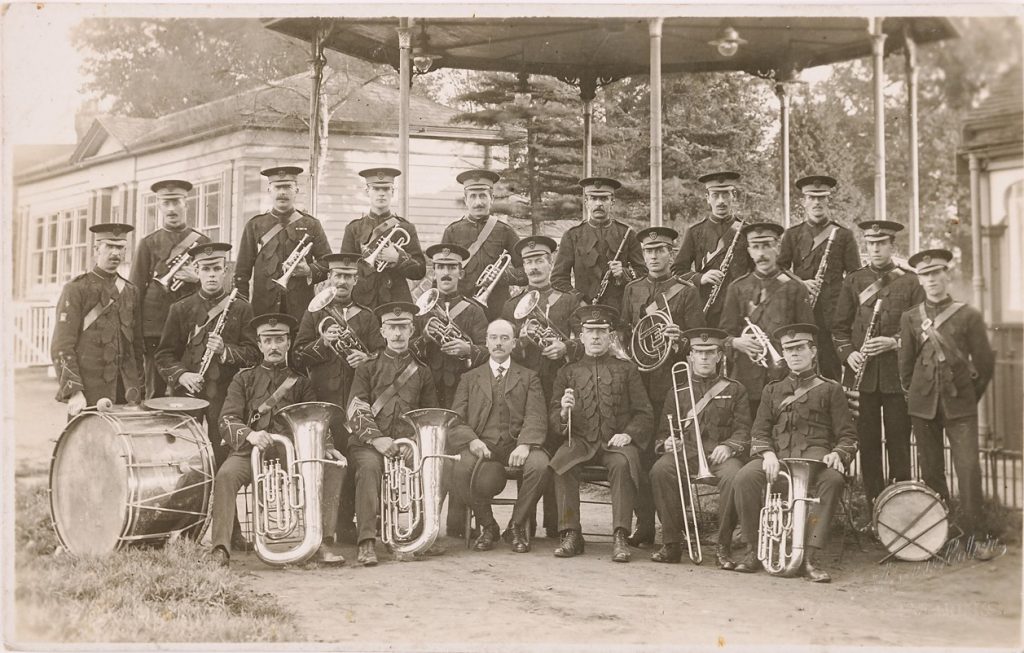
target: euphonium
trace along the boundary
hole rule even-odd
[[[345,358],[351,351],[357,351],[369,354],[368,350],[344,319],[331,304],[335,298],[337,291],[335,287],[328,286],[314,296],[310,302],[307,309],[311,314],[324,309],[329,314],[321,319],[317,327],[319,335],[326,340],[326,332],[332,327],[337,325],[340,329],[339,337],[331,342],[330,346],[334,352]]]
[[[185,283],[179,279],[174,279],[174,275],[187,264],[191,261],[191,255],[187,252],[183,252],[174,258],[168,265],[168,271],[162,276],[155,276],[155,280],[170,292],[175,292]]]
[[[321,402],[305,402],[285,407],[276,414],[290,426],[291,438],[270,434],[275,443],[285,450],[284,463],[277,459],[267,460],[257,446],[252,449],[254,546],[258,557],[267,564],[277,566],[302,563],[314,555],[321,544],[323,535],[321,511],[324,463],[345,466],[345,463],[324,458],[330,420],[343,416],[341,408],[333,404]]]
[[[517,304],[514,310],[514,319],[519,320],[526,319],[522,326],[521,333],[531,340],[538,347],[543,349],[557,341],[565,342],[569,339],[552,323],[546,313],[539,308],[540,294],[538,290],[530,290],[524,294]]]
[[[378,272],[384,271],[390,265],[385,261],[379,261],[378,259],[381,253],[387,246],[392,245],[398,249],[401,249],[410,242],[410,235],[405,229],[395,226],[388,233],[380,237],[370,253],[364,256],[363,260]]]
[[[313,244],[308,233],[302,236],[299,242],[282,265],[282,272],[281,277],[271,280],[276,284],[285,289],[286,289],[290,278],[299,264],[309,253]]]
[[[504,249],[497,260],[486,267],[477,279],[476,286],[479,289],[472,298],[481,304],[486,305],[489,296],[511,264],[511,255]]]
[[[455,341],[470,341],[454,322],[448,312],[439,306],[440,291],[432,287],[419,296],[415,302],[419,309],[417,316],[431,315],[424,326],[423,332],[426,337],[440,345]]]
[[[757,325],[751,322],[749,318],[745,318],[747,325],[741,332],[741,337],[748,335],[754,336],[761,348],[760,353],[754,356],[750,356],[751,361],[762,367],[769,368],[774,368],[779,366],[785,362],[782,357],[772,344],[770,339],[764,331]]]
[[[632,357],[640,372],[647,372],[655,370],[665,363],[675,345],[665,337],[664,332],[668,326],[674,324],[667,301],[663,294],[658,296],[665,301],[665,310],[659,309],[645,315],[637,324],[632,334],[631,347]]]
[[[450,410],[435,408],[426,408],[409,411],[402,418],[416,430],[416,439],[401,438],[394,441],[400,452],[395,457],[384,457],[384,473],[381,483],[381,541],[390,545],[394,552],[408,554],[423,553],[432,546],[439,532],[442,491],[442,476],[443,458],[457,460],[458,456],[444,454],[448,431],[459,419],[458,414]],[[405,458],[411,459],[412,468],[406,464]]]
[[[825,468],[825,463],[814,459],[788,458],[780,460],[779,476],[787,478],[788,491],[787,499],[783,500],[781,493],[772,493],[772,481],[767,482],[765,504],[760,513],[757,552],[758,558],[770,574],[788,577],[799,575],[803,564],[807,511],[807,504],[821,502],[818,498],[808,498],[809,489],[818,473]]]

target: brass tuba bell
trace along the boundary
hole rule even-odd
[[[770,574],[792,578],[800,573],[803,563],[807,514],[807,504],[821,502],[818,498],[808,498],[809,490],[819,472],[825,468],[825,463],[813,459],[787,458],[780,460],[780,475],[788,480],[788,498],[783,499],[781,493],[772,493],[772,482],[768,481],[764,508],[760,511],[757,550],[758,558]]]

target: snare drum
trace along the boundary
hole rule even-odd
[[[136,543],[162,543],[177,533],[200,540],[208,526],[215,466],[212,448],[203,428],[189,414],[122,408],[104,412],[88,411],[76,416],[66,427],[57,441],[51,461],[49,485],[52,522],[61,545],[72,554],[102,554]]]
[[[939,494],[923,483],[915,481],[901,481],[886,487],[879,495],[874,503],[873,523],[880,542],[898,559],[910,561],[926,561],[939,553],[946,541],[949,529],[947,517],[948,511]]]

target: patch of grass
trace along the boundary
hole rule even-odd
[[[294,615],[281,607],[273,596],[252,591],[240,576],[207,561],[204,549],[192,541],[180,540],[161,548],[135,548],[108,555],[75,557],[65,554],[54,554],[57,542],[50,526],[46,488],[19,493],[16,502],[16,565],[15,596],[18,640],[101,642],[252,642],[295,641],[298,637]]]

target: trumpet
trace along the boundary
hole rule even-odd
[[[187,252],[183,252],[177,256],[168,263],[168,271],[162,276],[154,275],[154,279],[170,292],[175,292],[180,289],[184,282],[182,280],[174,278],[175,274],[185,266],[191,262],[191,255]]]
[[[343,358],[353,351],[370,354],[368,349],[349,326],[346,320],[331,304],[336,297],[337,291],[335,287],[329,286],[317,294],[310,302],[307,309],[311,314],[324,309],[329,314],[320,320],[317,329],[319,334],[329,345],[333,351]],[[325,334],[334,326],[340,327],[340,335],[335,339],[329,341]]]
[[[417,316],[431,315],[424,326],[423,333],[428,339],[440,345],[444,345],[454,341],[467,341],[471,340],[455,324],[448,311],[439,306],[440,292],[435,287],[426,291],[417,298],[416,303],[419,309]]]
[[[389,263],[382,260],[378,260],[381,253],[387,246],[391,245],[400,250],[410,242],[410,235],[405,229],[395,226],[388,233],[380,237],[373,248],[363,257],[364,261],[378,272],[382,272],[388,267]]]
[[[671,369],[675,416],[667,415],[671,439],[678,439],[679,449],[673,447],[673,456],[677,473],[677,479],[689,557],[696,564],[702,564],[702,554],[696,508],[696,495],[693,488],[694,484],[713,484],[717,482],[714,475],[710,471],[703,446],[699,421],[692,407],[696,407],[696,399],[693,389],[692,374],[688,363],[683,360],[674,364]],[[698,467],[696,479],[692,479],[685,441],[685,424],[692,420],[696,443],[696,452]],[[691,409],[684,418],[678,395],[683,390],[687,392],[690,399]],[[684,495],[683,482],[683,470],[680,466],[678,449],[682,450],[683,466],[687,480],[687,491]],[[678,378],[681,374],[686,376],[685,386],[681,387]]]
[[[751,335],[758,343],[761,348],[760,353],[750,357],[752,362],[764,368],[774,368],[778,367],[784,363],[783,358],[774,347],[766,333],[757,325],[751,322],[749,318],[745,318],[747,325],[741,332],[741,337]]]
[[[662,366],[667,360],[671,352],[675,349],[676,345],[665,337],[665,331],[667,327],[674,324],[667,301],[663,294],[658,297],[663,300],[665,304],[664,310],[659,308],[645,315],[637,324],[633,332],[631,343],[632,357],[640,372],[650,372]]]
[[[785,501],[780,493],[772,493],[771,480],[767,482],[765,504],[759,515],[757,556],[769,574],[787,577],[799,575],[803,563],[807,510],[807,504],[820,502],[820,498],[808,498],[808,491],[816,476],[826,466],[823,462],[811,459],[787,458],[780,461],[779,475],[787,478],[788,492]]]
[[[308,233],[305,233],[302,238],[282,265],[282,274],[279,278],[271,280],[282,288],[287,289],[288,283],[292,275],[299,264],[310,252],[313,244]]]
[[[511,255],[504,249],[496,261],[488,265],[477,279],[476,286],[479,289],[473,298],[482,305],[486,305],[490,294],[494,289],[512,262]]]
[[[543,349],[557,341],[565,341],[569,339],[559,330],[552,323],[546,313],[539,308],[540,294],[538,290],[531,290],[524,294],[517,304],[514,311],[514,319],[519,320],[526,319],[521,328],[521,333],[531,340],[538,348]]]

